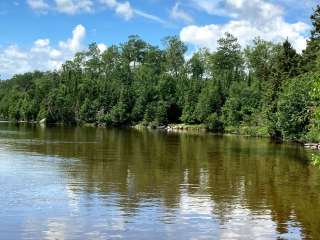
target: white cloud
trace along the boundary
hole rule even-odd
[[[72,34],[72,38],[71,38],[66,41],[61,41],[59,44],[60,47],[64,49],[68,50],[74,53],[78,51],[82,48],[82,42],[86,34],[86,30],[85,27],[80,24],[81,25],[77,25],[75,29],[73,30]]]
[[[52,60],[56,60],[60,58],[63,55],[61,50],[56,49],[51,47],[50,44],[50,40],[48,39],[39,39],[35,41],[33,47],[31,48],[29,53],[34,54],[34,57],[39,58],[40,56],[47,57]]]
[[[193,18],[187,13],[183,10],[178,7],[180,6],[178,2],[177,2],[172,9],[170,14],[171,18],[178,20],[181,20],[187,23],[189,23],[193,22]]]
[[[115,10],[118,15],[123,16],[125,20],[128,20],[132,18],[134,14],[134,11],[131,6],[129,2],[125,2],[123,3],[118,3],[115,9]]]
[[[44,1],[46,0],[27,0],[27,5],[28,3],[29,7],[35,11],[41,12],[44,13],[49,9],[49,5]]]
[[[135,14],[145,18],[151,20],[158,22],[162,24],[166,24],[167,22],[164,20],[158,17],[151,14],[149,14],[140,10],[134,10],[134,12]]]
[[[62,56],[62,52],[58,50],[54,49],[52,49],[49,54],[50,57],[54,59],[57,59],[61,57]]]
[[[133,8],[129,1],[107,0],[54,0],[50,1],[50,5],[48,0],[27,0],[29,7],[35,11],[42,13],[47,13],[50,9],[65,14],[74,15],[80,13],[88,13],[93,12],[102,6],[97,3],[99,3],[111,9],[118,15],[127,21],[131,19],[135,16],[139,16],[150,20],[158,22],[162,24],[166,24],[167,22],[157,16],[147,13],[138,9]],[[175,14],[180,16],[180,18],[184,18],[185,20],[189,17],[185,12],[180,11]]]
[[[86,30],[84,26],[79,25],[74,28],[72,33],[72,37],[65,41],[61,41],[58,47],[53,47],[50,42],[48,38],[34,40],[33,46],[29,49],[22,49],[15,45],[10,45],[6,47],[0,48],[0,74],[1,78],[9,78],[13,75],[36,70],[44,71],[57,69],[67,60],[73,57],[75,52],[84,49],[83,42],[86,34]],[[107,46],[101,43],[97,45],[101,51],[106,50]]]
[[[4,50],[4,54],[10,58],[15,58],[19,60],[26,60],[28,56],[27,55],[26,53],[20,52],[17,46],[16,45],[12,45],[8,47],[8,48]]]
[[[116,1],[118,0],[100,0],[100,4],[101,3],[111,9],[113,9],[116,13],[117,14],[122,17],[127,21],[133,18],[135,15],[143,17],[147,19],[152,20],[158,22],[162,24],[164,24],[167,22],[162,19],[156,16],[137,9],[133,8],[130,3],[129,1],[121,2]]]
[[[50,10],[55,10],[59,12],[67,14],[72,15],[83,12],[91,12],[93,11],[93,7],[94,5],[92,0],[56,0],[52,1],[52,4],[49,4],[49,1],[45,0],[27,0],[27,3],[31,9],[37,12],[43,13],[47,13]]]
[[[35,70],[44,70],[54,69],[61,65],[64,59],[59,59],[50,57],[50,52],[54,50],[50,46],[40,47],[35,45],[30,49],[25,51],[21,49],[16,45],[11,45],[4,49],[0,49],[0,74],[2,78],[8,78],[15,74],[17,74]]]
[[[49,45],[50,44],[50,40],[48,39],[37,39],[39,40],[35,41],[34,45],[38,47],[45,47]]]
[[[90,0],[55,0],[56,8],[57,11],[68,14],[73,15],[80,12],[91,12],[93,7],[93,2]]]
[[[99,46],[98,47],[101,52],[104,52],[107,48],[107,46],[105,44],[101,43],[97,45]]]
[[[310,26],[302,22],[290,23],[286,22],[284,18],[284,14],[281,8],[277,5],[269,3],[264,0],[219,0],[214,3],[208,0],[191,0],[200,8],[210,14],[220,14],[231,17],[230,21],[224,24],[212,24],[201,26],[191,25],[182,29],[180,33],[181,40],[187,43],[193,44],[197,47],[206,47],[211,50],[215,50],[217,46],[217,40],[223,36],[225,32],[229,32],[238,38],[241,45],[245,46],[251,42],[256,37],[260,37],[266,40],[277,42],[280,42],[288,38],[298,51],[302,51],[306,45],[306,35]]]
[[[127,20],[131,19],[134,15],[134,10],[131,5],[128,1],[121,3],[116,0],[100,0],[101,3],[105,5],[109,8],[113,9],[117,14]]]

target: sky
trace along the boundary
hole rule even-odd
[[[176,35],[189,46],[188,55],[200,48],[205,47],[213,51],[217,48],[217,40],[223,36],[225,32],[229,32],[236,36],[243,47],[250,45],[256,36],[274,42],[280,42],[288,38],[295,48],[300,52],[305,48],[311,27],[309,17],[319,0],[0,0],[0,79],[7,79],[16,74],[37,70],[45,71],[59,68],[63,62],[73,57],[76,52],[85,50],[90,43],[97,42],[101,51],[105,50],[108,46],[125,42],[130,35],[138,35],[143,39],[155,45],[161,46],[161,41],[164,37]]]

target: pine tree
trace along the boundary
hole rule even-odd
[[[316,61],[319,54],[320,48],[320,5],[317,5],[317,6],[314,12],[311,16],[311,20],[313,28],[312,27],[310,40],[307,41],[307,47],[303,52],[302,70],[305,72],[312,71],[316,70]]]
[[[275,60],[275,63],[272,70],[272,75],[270,83],[269,81],[268,91],[266,92],[265,107],[264,106],[267,121],[267,125],[269,130],[269,134],[273,137],[277,138],[281,137],[281,132],[277,128],[277,120],[275,115],[278,110],[277,107],[278,98],[282,90],[284,82],[288,79],[299,75],[299,56],[288,40],[286,40],[279,49],[278,54]]]

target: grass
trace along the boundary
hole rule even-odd
[[[320,167],[320,155],[314,154],[313,153],[311,160],[313,165],[319,167]]]

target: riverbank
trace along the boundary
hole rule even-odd
[[[132,128],[139,129],[156,129],[165,131],[170,132],[208,132],[208,128],[203,124],[197,124],[193,125],[185,124],[171,124],[159,126],[154,125],[150,125],[138,124],[133,126],[132,127]]]
[[[141,124],[132,125],[112,126],[118,128],[131,128],[139,130],[145,130],[145,129],[161,131],[169,133],[186,133],[196,135],[200,134],[213,133],[223,136],[231,135],[235,136],[239,136],[261,138],[267,138],[271,139],[266,129],[256,127],[242,126],[238,128],[225,128],[223,132],[215,132],[211,131],[205,124],[171,124],[165,125],[145,124],[139,123]],[[311,141],[309,142],[305,139],[300,141],[289,139],[274,139],[275,141],[282,142],[287,142],[291,143],[298,144],[303,147],[307,150],[312,152],[312,156],[311,161],[312,165],[320,167],[320,143],[314,143]],[[59,126],[70,126],[70,124],[56,123],[47,123],[44,118],[43,120],[38,122],[34,121],[20,121],[16,122],[12,121],[0,121],[0,123],[27,124],[38,125],[42,127]],[[90,123],[80,122],[82,123],[73,124],[73,126],[89,127],[94,128],[107,128],[112,127],[105,124],[94,123]]]
[[[306,143],[304,144],[305,148],[306,148],[314,150],[320,150],[320,143]]]
[[[148,124],[138,123],[140,124],[132,125],[115,126],[113,127],[122,128],[147,129],[159,130],[169,132],[178,132],[201,133],[215,133],[223,135],[232,135],[250,137],[267,138],[271,138],[268,133],[267,129],[260,128],[256,127],[242,126],[238,128],[225,128],[223,132],[218,132],[210,131],[207,125],[203,124],[185,124],[181,123],[177,124],[159,125],[153,124]],[[287,139],[276,139],[277,141],[284,142],[288,142],[297,143],[307,149],[311,150],[320,151],[320,143],[316,143],[308,140],[308,139],[299,140]],[[42,121],[17,121],[19,122],[2,120],[1,119],[0,123],[10,123],[21,124],[19,123],[28,124],[38,124],[42,126],[70,126],[70,124],[58,123],[47,123],[45,119],[40,120]],[[104,128],[111,127],[107,125],[99,123],[90,123],[80,122],[74,125],[86,127],[97,127]]]
[[[157,129],[162,131],[171,132],[189,132],[197,134],[198,133],[202,133],[211,132],[205,124],[197,124],[193,125],[185,124],[169,124],[166,126],[154,126],[148,125],[138,124],[131,127],[138,129]],[[219,133],[222,135],[230,135],[250,137],[265,138],[271,138],[268,133],[267,129],[255,127],[243,126],[239,128],[227,128],[222,132]],[[281,142],[289,142],[301,145],[306,149],[315,151],[312,161],[313,165],[320,166],[320,156],[316,155],[316,151],[320,153],[320,143],[313,143],[311,140],[310,142],[306,139],[302,140],[282,139],[275,139],[276,141]]]

